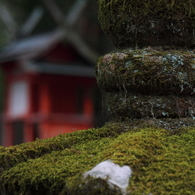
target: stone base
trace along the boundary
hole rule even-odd
[[[110,123],[118,123],[122,125],[124,129],[123,131],[125,132],[125,127],[132,127],[133,129],[140,128],[144,128],[151,127],[160,128],[158,127],[168,130],[173,132],[171,133],[177,133],[175,132],[181,131],[181,129],[188,127],[195,127],[195,120],[191,118],[187,118],[171,119],[173,118],[157,119],[150,118],[144,119],[131,119],[127,118],[125,119],[121,119],[120,116],[116,118],[111,117],[110,119]]]
[[[120,117],[121,119],[128,118],[134,119],[147,118],[158,118],[156,119],[165,118],[183,118],[188,117],[194,119],[195,119],[195,96],[187,96],[179,95],[181,96],[171,95],[164,96],[162,95],[143,95],[138,93],[130,92],[124,93],[126,92],[117,92],[115,93],[110,93],[108,100],[108,113],[110,117],[116,117],[114,118]]]
[[[96,70],[97,80],[100,88],[104,91],[109,92],[108,109],[108,113],[111,120],[118,121],[127,121],[132,122],[132,125],[136,126],[136,123],[153,124],[166,129],[174,129],[187,126],[194,126],[195,112],[195,53],[184,49],[176,50],[168,48],[149,48],[133,50],[124,50],[110,53],[105,55],[98,60]]]

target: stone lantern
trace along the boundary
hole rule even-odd
[[[186,126],[194,126],[195,110],[195,54],[193,49],[195,45],[195,19],[195,2],[190,0],[170,1],[171,0],[160,1],[132,0],[134,1],[124,0],[99,0],[99,19],[103,29],[115,45],[119,50],[102,56],[98,61],[96,70],[97,80],[100,88],[104,91],[109,92],[109,110],[110,120],[123,122],[125,121],[134,126],[142,124],[150,124],[169,129],[175,129]]]
[[[60,135],[49,139],[45,139],[5,148],[0,146],[0,193],[5,194],[20,194],[31,195],[50,194],[63,195],[67,194],[76,195],[149,195],[158,194],[165,195],[180,194],[185,195],[194,194],[195,184],[195,130],[194,126],[195,108],[195,75],[195,54],[193,50],[194,0],[99,0],[100,10],[99,18],[104,30],[111,38],[119,50],[107,54],[99,58],[97,62],[96,73],[98,83],[102,91],[109,93],[108,111],[110,116],[110,122],[101,127]]]

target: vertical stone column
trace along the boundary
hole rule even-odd
[[[97,80],[100,88],[104,91],[109,93],[109,111],[110,121],[117,121],[121,122],[125,121],[135,126],[141,124],[154,124],[167,129],[175,129],[187,126],[194,126],[195,122],[195,53],[193,49],[195,45],[195,21],[193,18],[195,15],[195,2],[190,0],[171,1],[169,0],[160,1],[132,0],[99,0],[99,19],[103,29],[119,50],[105,55],[99,58],[96,69]]]

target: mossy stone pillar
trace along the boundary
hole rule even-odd
[[[195,1],[187,0],[181,0],[177,1],[165,0],[99,0],[99,19],[103,29],[115,45],[119,50],[105,55],[99,58],[96,69],[97,80],[100,88],[104,91],[109,92],[109,106],[108,110],[110,117],[110,121],[125,121],[130,123],[135,126],[141,124],[154,124],[167,129],[174,129],[187,126],[194,126],[195,112],[195,53],[194,49],[195,43]]]

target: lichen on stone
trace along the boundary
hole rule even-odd
[[[101,89],[109,93],[108,104],[108,114],[112,120],[123,121],[127,120],[142,119],[151,121],[161,127],[168,129],[175,129],[184,126],[194,126],[195,110],[195,99],[194,95],[195,87],[195,68],[194,63],[195,55],[193,50],[188,50],[183,48],[177,49],[169,47],[149,47],[142,49],[128,49],[111,52],[103,56],[97,61],[96,74],[98,84]],[[170,118],[169,123],[166,119]]]
[[[195,100],[194,96],[186,96],[164,95],[143,95],[138,93],[128,92],[127,93],[123,92],[116,92],[112,93],[109,93],[108,104],[108,113],[110,117],[115,117],[116,119],[120,117],[124,119],[125,118],[133,119],[150,118],[158,119],[171,118],[182,118],[186,117],[191,118],[193,121],[195,117]]]
[[[181,50],[171,49],[164,49],[161,47],[156,48],[148,48],[132,50],[128,49],[109,53],[99,59],[97,65],[96,70],[96,74],[97,80],[99,87],[106,91],[129,90],[134,90],[140,93],[157,94],[176,94],[174,95],[183,94],[192,94],[194,90],[195,86],[195,70],[194,63],[195,55],[193,50],[179,49]]]
[[[99,0],[99,20],[101,24],[102,28],[105,32],[111,39],[115,45],[119,48],[135,47],[154,46],[170,46],[187,47],[189,48],[194,47],[195,42],[194,35],[194,31],[195,23],[194,19],[195,13],[195,2],[191,0],[123,0]]]

